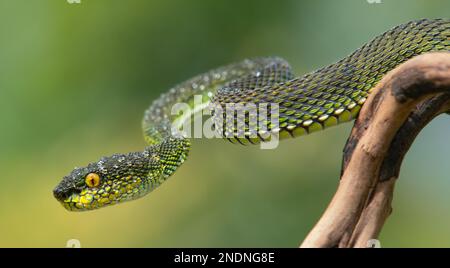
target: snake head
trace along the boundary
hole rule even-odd
[[[163,169],[162,163],[156,153],[149,150],[121,155],[117,154],[109,157],[105,157],[95,163],[91,163],[85,167],[79,168],[75,168],[69,175],[65,176],[53,191],[55,197],[68,211],[81,211],[90,210],[138,198],[146,194],[159,183]]]
[[[54,188],[53,193],[56,199],[69,211],[82,211],[91,210],[127,201],[136,199],[145,195],[165,181],[186,158],[190,143],[186,140],[174,139],[168,139],[160,144],[147,147],[143,152],[136,152],[125,154],[116,154],[109,157],[104,157],[97,162],[88,164],[86,167],[76,168],[69,174],[63,178],[59,184]]]

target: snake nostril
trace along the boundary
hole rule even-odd
[[[63,200],[63,199],[67,198],[68,195],[67,194],[64,190],[58,187],[54,189],[53,192],[54,197],[59,200]]]

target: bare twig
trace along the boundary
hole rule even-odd
[[[366,247],[369,239],[376,239],[385,221],[391,212],[391,203],[393,196],[395,182],[398,177],[402,161],[409,148],[418,134],[433,118],[442,113],[450,111],[450,53],[440,52],[422,55],[414,58],[402,64],[386,75],[369,96],[356,121],[344,150],[342,173],[339,186],[331,202],[319,221],[303,242],[301,247]]]

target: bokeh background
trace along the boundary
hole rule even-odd
[[[190,158],[165,184],[146,197],[136,201],[95,211],[80,213],[69,213],[52,197],[52,188],[75,166],[81,166],[116,152],[140,151],[144,146],[140,126],[143,112],[153,99],[176,83],[216,66],[250,57],[276,55],[288,59],[299,75],[338,60],[378,34],[396,25],[412,19],[445,17],[450,14],[450,1],[382,0],[381,4],[371,4],[365,0],[329,1],[322,0],[298,1],[195,1],[81,0],[81,4],[70,4],[64,0],[52,1],[0,0],[0,247],[64,247],[67,240],[73,238],[80,239],[82,247],[296,247],[318,219],[335,191],[340,171],[341,151],[352,124],[343,125],[314,135],[283,141],[276,150],[261,150],[257,147],[243,147],[220,140],[194,140]],[[405,160],[393,203],[394,210],[380,237],[382,247],[425,247],[450,246],[450,178],[449,151],[450,116],[441,116],[432,122],[420,135]]]

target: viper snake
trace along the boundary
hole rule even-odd
[[[330,127],[354,119],[373,88],[382,78],[388,72],[414,56],[433,51],[450,51],[450,19],[423,19],[413,21],[397,26],[375,38],[339,61],[302,76],[295,76],[287,62],[277,57],[252,59],[214,69],[175,86],[155,100],[145,113],[143,121],[144,138],[149,145],[141,152],[118,154],[103,158],[82,168],[76,168],[63,178],[53,191],[54,196],[67,210],[74,211],[90,210],[124,202],[144,196],[165,181],[186,160],[190,147],[190,141],[179,127],[190,120],[193,114],[211,106],[224,107],[228,104],[254,104],[257,109],[256,114],[247,111],[240,115],[227,117],[215,110],[212,114],[215,130],[221,136],[235,143],[250,144],[266,142],[274,137],[281,139],[300,136]],[[179,103],[185,103],[193,108],[189,114],[173,114],[172,107]],[[276,114],[276,124],[266,118],[258,119],[263,112],[262,104],[271,104],[264,112],[273,118]],[[202,104],[197,110],[193,106],[195,96],[200,96]]]

